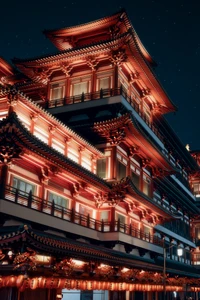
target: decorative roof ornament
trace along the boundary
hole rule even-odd
[[[88,57],[86,61],[88,66],[93,70],[91,71],[95,71],[97,67],[98,63],[99,65],[99,61],[97,61],[95,57],[89,56],[91,57]]]
[[[53,271],[54,271],[58,274],[60,272],[64,272],[65,274],[65,276],[69,276],[73,273],[75,266],[75,262],[74,264],[71,258],[67,258],[65,259],[64,259],[54,265],[53,266]]]
[[[15,144],[13,144],[13,140],[8,138],[5,138],[3,142],[1,139],[0,152],[0,161],[4,164],[10,164],[13,159],[19,159],[21,154],[23,153],[22,149]]]
[[[14,108],[12,107],[16,106],[19,98],[19,95],[17,89],[13,88],[11,89],[10,90],[7,96],[7,103],[10,107]]]
[[[9,82],[7,78],[7,76],[3,76],[1,77],[0,78],[0,84],[2,84],[4,86],[9,84]]]
[[[109,28],[110,34],[111,39],[117,38],[120,34],[120,27],[116,24],[113,25]]]
[[[47,184],[49,180],[49,168],[47,166],[43,166],[42,168],[41,166],[41,170],[40,179],[42,183],[46,183]]]
[[[161,177],[161,178],[166,176],[169,175],[170,175],[170,171],[165,170],[160,168],[155,167],[153,168],[152,169],[152,177],[154,178]]]
[[[145,88],[141,90],[142,96],[143,98],[147,96],[151,95],[151,90],[149,88]]]
[[[110,137],[109,135],[108,139],[111,145],[118,145],[124,140],[126,136],[125,129],[123,128],[117,128],[117,129],[110,132]]]
[[[106,203],[110,206],[114,206],[119,205],[119,203],[124,201],[126,194],[127,191],[126,190],[128,183],[127,179],[126,178],[115,184],[113,184],[112,189],[112,190],[106,193],[99,193],[94,196],[96,207],[99,208],[105,203]]]
[[[73,68],[73,66],[72,66],[67,62],[63,62],[59,65],[61,69],[67,78],[68,77],[72,74],[70,74]]]
[[[104,194],[102,193],[96,193],[98,194],[94,195],[95,205],[98,209],[99,208],[106,202],[106,198]]]
[[[48,83],[53,72],[53,70],[50,70],[46,68],[38,68],[33,70],[34,74],[33,76],[33,80],[37,82],[41,82],[42,84],[47,85],[47,83]]]
[[[135,71],[134,73],[130,73],[130,83],[134,83],[136,81],[140,79],[140,75],[139,72]]]
[[[190,151],[190,145],[188,144],[186,144],[185,149],[186,147],[187,151]]]
[[[138,155],[140,153],[139,148],[138,146],[131,146],[133,147],[129,147],[129,157],[133,157],[134,155]]]
[[[146,168],[146,166],[149,166],[151,161],[151,159],[149,158],[143,158],[142,161],[142,168]]]
[[[127,57],[127,56],[124,49],[120,49],[122,50],[118,49],[120,50],[113,52],[110,57],[111,63],[114,65],[119,66],[124,62],[126,61]]]
[[[18,131],[15,124],[8,123],[0,129],[0,161],[5,164],[9,164],[11,163],[13,159],[19,159],[23,152],[22,148],[17,145],[13,140],[13,138],[12,133]]]

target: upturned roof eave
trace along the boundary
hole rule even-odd
[[[145,133],[144,130],[137,120],[134,117],[131,113],[127,113],[123,115],[116,118],[104,121],[102,121],[94,123],[94,127],[98,128],[103,127],[103,131],[106,127],[108,131],[114,127],[115,129],[116,127],[115,123],[120,122],[118,123],[121,127],[122,126],[127,123],[129,123],[129,129],[131,134],[135,135],[135,129],[140,134],[142,139],[145,139],[150,147],[156,151],[161,159],[163,159],[163,160],[162,165],[169,171],[174,172],[174,173],[178,171],[178,169],[171,165],[171,163],[166,160],[166,158],[162,152],[152,141]],[[101,135],[101,131],[97,129],[97,133],[98,131]],[[163,162],[166,162],[164,166]]]
[[[133,30],[130,30],[113,39],[108,40],[85,46],[65,50],[46,56],[46,55],[38,57],[31,59],[20,59],[14,58],[13,63],[23,72],[27,73],[29,68],[36,66],[50,65],[56,60],[61,61],[67,59],[71,59],[74,57],[88,55],[88,51],[96,52],[109,50],[118,46],[121,42],[121,46],[128,44],[131,48],[131,52],[132,50],[134,55],[132,59],[136,59],[138,63],[143,70],[146,76],[157,91],[161,97],[161,99],[164,99],[164,103],[166,107],[167,112],[173,112],[177,110],[177,108],[166,93],[162,86],[158,80],[152,68],[152,59],[144,47],[141,43],[137,35]],[[137,57],[137,53],[139,54]]]
[[[125,13],[125,11],[124,9],[120,10],[120,11],[113,14],[109,16],[108,16],[95,20],[81,24],[69,26],[67,27],[54,29],[44,30],[43,32],[48,38],[50,34],[51,36],[55,35],[59,35],[59,33],[68,33],[68,32],[72,33],[74,32],[72,31],[77,29],[79,32],[81,28],[93,28],[96,26],[100,27],[98,26],[102,23],[106,23],[116,19],[123,13]]]
[[[109,50],[109,46],[117,46],[117,43],[128,36],[129,36],[129,32],[126,32],[122,34],[119,37],[107,40],[103,40],[103,41],[86,45],[72,48],[66,50],[58,51],[54,53],[48,55],[44,55],[33,58],[24,59],[16,58],[16,57],[12,59],[12,61],[15,65],[19,66],[21,65],[25,66],[26,63],[37,63],[35,64],[44,63],[51,63],[51,61],[56,59],[56,58],[60,60],[68,58],[66,56],[71,54],[78,55],[88,55],[88,50],[92,51],[96,51],[96,50],[100,51],[107,49]],[[123,42],[124,44],[124,39]]]
[[[76,140],[90,149],[91,149],[91,152],[95,152],[98,155],[102,157],[104,156],[104,153],[102,152],[93,145],[87,141],[87,140],[80,136],[68,126],[67,125],[63,123],[49,112],[41,107],[39,104],[37,104],[34,102],[22,92],[18,90],[16,90],[18,94],[24,102],[25,103],[29,106],[36,112],[39,110],[40,113],[45,115],[45,117],[49,119],[53,122],[55,123],[56,122],[58,126],[60,126],[65,130],[67,131],[70,136],[76,137]],[[13,89],[13,87],[9,88],[4,88],[0,89],[0,97],[2,96],[4,97],[10,93]]]
[[[54,164],[61,169],[65,169],[69,171],[74,177],[79,177],[82,181],[83,179],[99,188],[102,187],[108,191],[110,190],[111,186],[104,180],[88,170],[60,153],[56,150],[50,147],[39,139],[33,135],[28,131],[17,117],[16,113],[12,113],[12,115],[0,122],[0,129],[5,128],[7,129],[11,127],[10,124],[15,124],[18,129],[13,136],[13,142],[18,136],[18,140],[22,147],[34,153],[45,160],[51,161]],[[3,130],[1,136],[3,139],[3,133],[6,134]]]

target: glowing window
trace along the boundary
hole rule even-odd
[[[65,94],[65,82],[59,82],[61,83],[57,83],[51,84],[50,93],[50,100],[53,100],[60,99],[64,98]]]
[[[36,187],[35,185],[31,184],[30,183],[15,177],[13,179],[13,187],[19,190],[20,195],[22,195],[29,194],[31,190],[33,194],[34,194]]]
[[[69,200],[64,197],[54,193],[50,192],[49,191],[48,198],[48,199],[51,204],[54,200],[54,204],[58,205],[64,208],[68,208],[69,206]]]
[[[88,82],[82,82],[80,83],[74,84],[73,87],[73,93],[74,97],[76,95],[81,95],[83,93],[87,93],[88,91]]]
[[[108,89],[110,84],[109,83],[109,77],[105,77],[107,78],[100,78],[99,83],[99,89]]]

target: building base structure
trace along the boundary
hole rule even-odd
[[[0,290],[1,299],[10,300],[10,299],[15,300],[32,300],[36,299],[47,300],[54,300],[61,299],[66,300],[70,299],[75,300],[82,300],[86,299],[91,300],[97,300],[101,299],[102,300],[160,300],[164,299],[164,295],[162,292],[154,291],[119,291],[85,290],[80,290],[72,289],[74,290],[66,289],[61,290],[59,289],[42,289],[42,288],[34,290],[32,289],[27,289],[24,291],[20,291],[20,289],[14,288],[5,288]],[[187,299],[190,297],[195,300],[199,300],[199,296],[198,292],[194,292],[176,291],[169,291],[166,295],[166,300],[179,299]]]

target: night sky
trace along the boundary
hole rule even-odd
[[[65,1],[61,0],[37,0],[33,1],[18,0],[2,1],[0,7],[1,12],[0,23],[1,32],[0,41],[0,55],[10,62],[12,58],[28,58],[55,52],[56,48],[51,43],[42,33],[44,29],[53,29],[66,27],[87,22],[107,16],[117,12],[122,8],[125,8],[134,27],[146,48],[157,63],[156,73],[160,81],[173,103],[178,107],[178,111],[174,114],[167,115],[167,119],[184,145],[189,144],[192,151],[200,148],[200,137],[199,135],[200,123],[199,113],[200,109],[200,1],[196,0],[122,0],[69,0]]]

